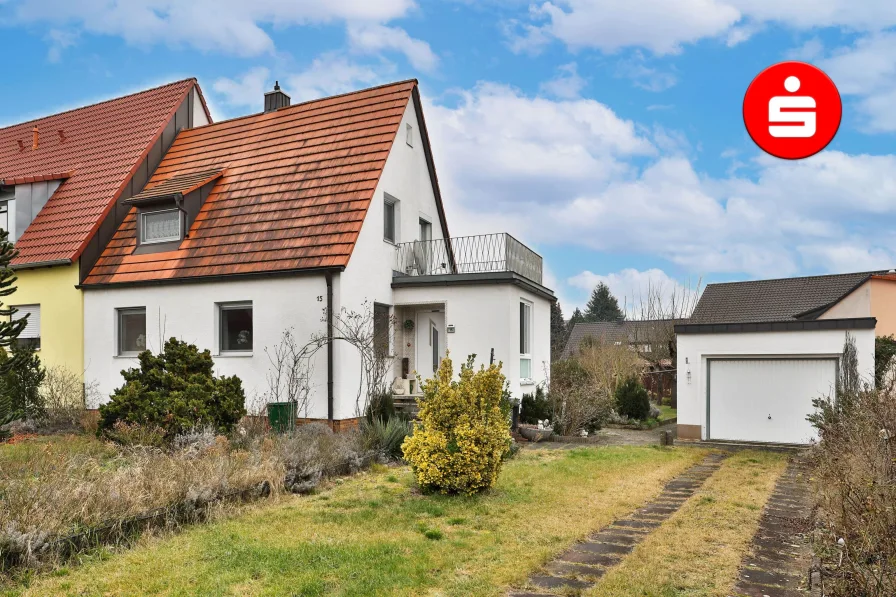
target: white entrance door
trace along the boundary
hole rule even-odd
[[[441,360],[445,355],[444,319],[444,312],[419,311],[417,315],[416,328],[416,370],[423,380],[433,378]]]
[[[815,430],[805,418],[814,411],[812,401],[816,398],[833,396],[837,371],[837,361],[832,358],[806,359],[724,359],[710,360],[708,367],[709,426],[708,433],[710,439],[799,444],[804,444],[817,437]]]

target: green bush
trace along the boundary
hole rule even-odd
[[[582,430],[597,431],[609,420],[614,403],[612,394],[594,382],[594,378],[579,360],[567,359],[552,364],[551,376],[548,397],[551,409],[554,432],[560,435],[577,436]]]
[[[879,388],[885,385],[888,381],[888,374],[891,370],[893,366],[894,357],[896,357],[896,338],[891,335],[889,336],[883,336],[875,338],[875,385]]]
[[[537,386],[535,393],[526,393],[522,395],[520,421],[527,424],[537,424],[539,420],[552,419],[552,414],[550,405],[544,391],[543,387]]]
[[[115,424],[119,422],[161,428],[169,442],[174,436],[199,427],[208,426],[223,434],[229,433],[245,414],[245,396],[239,377],[214,377],[213,372],[214,363],[208,350],[200,352],[196,346],[173,338],[166,342],[162,353],[156,356],[147,350],[139,354],[140,368],[121,371],[126,383],[114,391],[110,402],[101,406],[98,434],[107,435],[114,432]]]
[[[32,347],[13,343],[11,356],[6,350],[0,349],[0,370],[4,369],[3,365],[11,360],[15,363],[6,373],[0,376],[0,420],[0,424],[17,419],[42,419],[45,415],[45,405],[40,390],[46,376],[46,371]]]
[[[398,460],[403,457],[402,446],[405,439],[412,431],[412,424],[407,420],[400,417],[393,417],[388,419],[378,418],[371,420],[363,419],[360,426],[364,447],[368,450],[376,452],[389,459]]]
[[[373,395],[367,405],[366,414],[365,414],[367,421],[371,423],[378,419],[387,420],[393,418],[396,414],[393,397],[390,391]]]
[[[453,381],[453,365],[451,359],[445,356],[435,377],[422,383],[424,397],[420,401],[419,421],[414,424],[414,433],[403,442],[404,458],[410,462],[419,485],[426,490],[436,490],[446,493],[472,494],[490,488],[496,481],[504,456],[510,448],[511,442],[507,417],[501,406],[505,381],[499,364],[474,370],[472,356],[461,368],[459,380]]]
[[[623,381],[617,388],[615,394],[616,406],[618,414],[633,419],[644,421],[650,416],[650,405],[648,392],[639,379],[635,376],[630,376]]]

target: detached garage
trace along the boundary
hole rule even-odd
[[[708,285],[690,321],[676,326],[677,348],[678,434],[680,439],[791,444],[808,444],[816,438],[815,430],[805,418],[814,411],[813,399],[833,397],[846,335],[854,337],[858,353],[859,372],[869,383],[873,380],[875,333],[880,324],[870,311],[871,300],[863,306],[855,299],[865,291],[855,292],[870,282],[885,282],[896,287],[896,281],[875,272],[829,276]]]

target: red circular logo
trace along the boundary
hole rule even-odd
[[[762,150],[776,157],[787,159],[802,159],[814,155],[826,147],[836,135],[842,116],[842,105],[839,93],[832,80],[820,69],[802,62],[791,61],[776,64],[764,70],[751,83],[744,98],[743,115],[747,131],[753,140]]]

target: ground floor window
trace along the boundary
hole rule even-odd
[[[526,380],[532,379],[531,339],[532,303],[522,300],[519,305],[520,327],[520,380]]]
[[[391,319],[390,314],[390,305],[375,303],[373,315],[373,340],[375,351],[378,356],[386,356],[390,354]]]
[[[138,354],[146,349],[146,313],[145,308],[127,308],[118,310],[118,354],[121,356],[132,356]]]
[[[245,352],[253,350],[253,311],[251,302],[243,302],[239,303],[227,303],[219,304],[220,322],[220,352]]]
[[[27,322],[25,327],[19,335],[17,340],[17,344],[31,347],[36,350],[41,348],[41,332],[40,315],[41,313],[39,304],[23,305],[13,306],[18,311],[12,316],[14,320],[19,320],[27,317]]]

